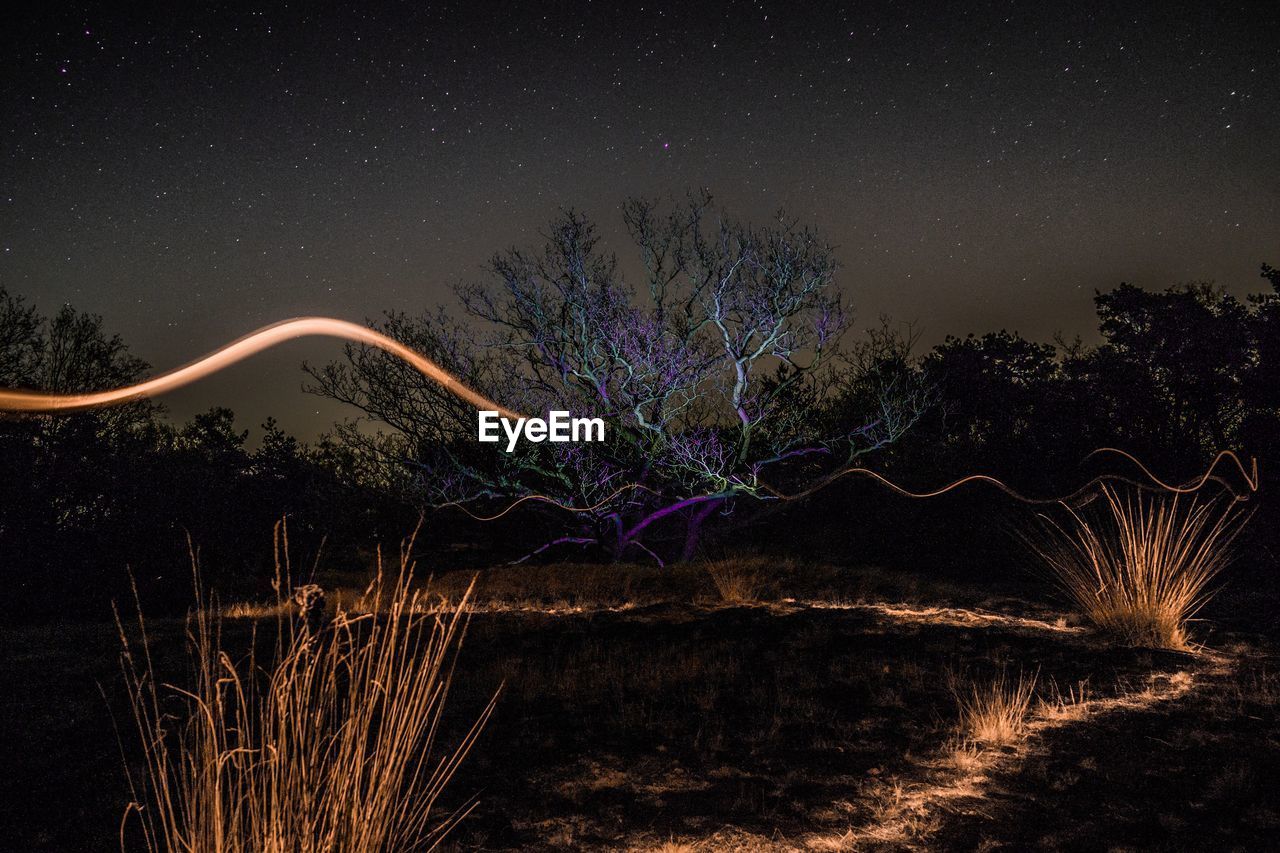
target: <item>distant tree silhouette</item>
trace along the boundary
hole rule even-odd
[[[190,591],[189,565],[183,553],[188,533],[207,556],[205,573],[211,582],[250,582],[266,568],[271,525],[284,514],[296,514],[293,540],[301,548],[314,547],[330,520],[341,520],[339,533],[351,533],[343,500],[350,496],[300,445],[271,422],[265,425],[262,445],[251,453],[246,448],[247,431],[236,429],[230,409],[214,408],[176,429],[166,421],[158,404],[144,400],[106,409],[55,415],[0,416],[0,568],[10,600],[25,604],[6,616],[70,613],[86,605],[101,614],[111,596],[126,595],[129,566],[146,594],[185,603]],[[136,382],[148,367],[130,353],[121,339],[104,331],[101,318],[66,306],[47,318],[21,299],[0,288],[0,382],[6,387],[25,387],[61,393],[91,391]]]
[[[1152,455],[1198,457],[1235,444],[1247,404],[1242,395],[1244,378],[1253,365],[1257,347],[1250,308],[1220,288],[1203,284],[1185,285],[1154,294],[1123,283],[1114,290],[1096,297],[1100,328],[1106,342],[1081,359],[1078,365],[1095,389],[1095,408],[1105,407],[1116,439]]]
[[[1058,483],[1075,471],[1082,456],[1101,445],[1120,446],[1153,463],[1178,470],[1194,469],[1222,448],[1262,451],[1245,426],[1270,421],[1280,409],[1280,389],[1274,381],[1280,368],[1280,302],[1274,294],[1260,294],[1241,301],[1220,288],[1202,284],[1184,285],[1154,293],[1124,283],[1094,297],[1102,343],[1089,347],[1076,340],[1041,345],[1007,332],[948,339],[923,358],[923,370],[939,390],[940,406],[918,426],[903,453],[927,454],[934,464],[947,457],[1035,480],[1039,471]]]
[[[1246,405],[1239,431],[1241,444],[1268,458],[1280,447],[1280,271],[1264,263],[1260,274],[1270,283],[1271,291],[1252,295],[1249,299],[1256,356],[1250,367],[1244,374],[1241,393]],[[1274,464],[1264,467],[1264,476],[1271,485],[1280,484],[1280,478],[1273,469]]]
[[[1095,346],[1061,339],[1055,344],[1035,343],[1006,331],[948,339],[925,356],[921,365],[928,382],[938,389],[939,404],[883,459],[884,468],[905,482],[926,484],[977,471],[1002,477],[1025,493],[1042,496],[1061,495],[1100,473],[1138,473],[1110,458],[1084,459],[1095,448],[1108,445],[1132,452],[1171,481],[1197,476],[1218,450],[1230,449],[1260,458],[1264,489],[1254,504],[1263,517],[1272,517],[1266,495],[1280,485],[1274,461],[1280,438],[1280,273],[1263,265],[1269,291],[1240,300],[1220,288],[1202,284],[1182,285],[1151,293],[1125,283],[1094,297],[1102,340]],[[1011,558],[1006,541],[988,535],[992,520],[1012,510],[1001,496],[975,490],[956,500],[913,506],[912,534],[899,538],[898,548],[916,551],[930,540],[947,544],[918,558],[939,561],[961,552],[980,565]],[[1254,542],[1266,538],[1276,525],[1253,524]],[[879,519],[883,537],[893,537],[891,519]],[[857,511],[874,517],[875,506]]]

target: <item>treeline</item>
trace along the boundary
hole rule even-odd
[[[1013,477],[1031,489],[1061,487],[1065,475],[1077,470],[1087,454],[1102,445],[1123,448],[1171,476],[1195,474],[1219,450],[1232,449],[1266,459],[1280,439],[1280,272],[1264,264],[1261,271],[1271,288],[1241,300],[1209,284],[1182,285],[1154,293],[1126,284],[1094,297],[1101,343],[1090,347],[1077,340],[1041,344],[1004,331],[948,340],[925,356],[920,367],[939,392],[940,404],[927,414],[898,449],[899,457],[920,466],[952,473],[976,466]]]
[[[199,549],[208,581],[228,594],[255,588],[270,571],[272,525],[287,515],[297,557],[314,557],[323,540],[349,553],[393,513],[345,467],[343,449],[329,442],[306,447],[268,418],[250,450],[248,430],[237,428],[232,410],[215,407],[183,424],[170,423],[161,405],[145,400],[113,408],[53,416],[5,416],[0,419],[0,566],[8,618],[40,618],[81,614],[109,615],[109,600],[129,597],[130,575],[157,610],[190,600],[191,578],[188,541]],[[121,386],[142,379],[149,366],[131,355],[123,340],[104,331],[101,318],[65,307],[51,317],[42,316],[27,301],[0,288],[0,385],[69,393]]]
[[[374,544],[402,536],[421,510],[402,489],[388,491],[360,454],[335,437],[304,446],[268,419],[253,449],[229,409],[215,408],[182,424],[170,424],[160,404],[142,401],[115,408],[60,416],[15,416],[0,418],[0,562],[9,619],[106,613],[106,601],[128,594],[130,571],[157,607],[188,600],[187,539],[200,549],[208,579],[226,595],[259,590],[270,573],[269,537],[273,522],[286,515],[299,563],[314,559],[323,543],[330,563],[359,567]],[[1280,271],[1263,266],[1268,288],[1242,300],[1209,285],[1184,285],[1153,293],[1125,284],[1095,297],[1101,343],[1035,342],[1004,331],[947,340],[904,367],[931,390],[930,404],[904,434],[871,463],[905,484],[922,489],[977,470],[1000,477],[1028,495],[1054,495],[1087,480],[1103,468],[1123,469],[1123,461],[1085,460],[1100,445],[1124,448],[1173,481],[1195,476],[1220,448],[1259,457],[1263,476],[1253,543],[1270,554],[1275,525],[1266,500],[1278,476],[1271,464],[1280,441]],[[1011,511],[1001,494],[979,489],[929,505],[889,497],[864,482],[834,485],[786,513],[788,529],[810,522],[823,536],[786,538],[787,542],[820,542],[861,558],[900,562],[1008,554],[1007,541],[992,535],[991,520]],[[95,317],[66,307],[48,318],[23,299],[0,288],[0,385],[68,393],[122,385],[140,379],[149,369]],[[428,521],[429,534],[438,545],[463,536],[460,515]],[[777,538],[767,514],[753,530],[735,532],[735,540]],[[500,542],[481,559],[511,559],[524,544]],[[731,516],[707,540],[707,547],[723,547]],[[548,530],[555,526],[555,514],[535,511],[529,517]]]
[[[1280,481],[1280,270],[1262,265],[1263,288],[1242,300],[1209,284],[1178,285],[1156,293],[1125,284],[1094,296],[1101,343],[1086,345],[1077,339],[1038,343],[1006,331],[950,338],[924,355],[917,367],[937,393],[936,404],[879,461],[878,469],[919,492],[976,472],[998,477],[1031,499],[1066,495],[1098,475],[1118,475],[1149,483],[1135,465],[1116,455],[1092,453],[1107,446],[1130,452],[1165,481],[1180,484],[1200,477],[1219,451],[1231,450],[1260,464],[1260,488],[1242,508],[1255,514],[1238,549],[1237,574],[1274,591],[1280,527],[1273,495]],[[829,534],[816,541],[860,559],[941,569],[977,578],[1024,573],[1031,559],[1017,541],[1039,513],[1060,512],[1056,505],[1024,505],[985,485],[966,487],[944,498],[925,501],[902,499],[864,481],[836,484],[827,500],[814,502],[802,515]],[[1217,470],[1235,491],[1247,493],[1246,483],[1229,464]],[[1201,497],[1227,494],[1212,482]]]

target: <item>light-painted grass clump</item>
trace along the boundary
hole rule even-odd
[[[726,559],[706,563],[706,570],[723,602],[734,604],[751,603],[757,601],[761,590],[762,580],[756,566],[750,561],[731,559]]]
[[[264,660],[254,652],[237,661],[225,647],[217,610],[202,599],[188,622],[188,649],[195,682],[181,689],[158,683],[141,618],[142,643],[131,642],[122,626],[123,663],[145,761],[141,772],[131,774],[132,804],[120,832],[149,851],[216,851],[220,853],[307,853],[336,850],[406,850],[432,847],[462,814],[438,815],[436,801],[493,710],[493,702],[452,749],[437,750],[437,734],[465,624],[466,595],[449,613],[420,614],[422,593],[411,590],[412,567],[403,555],[398,579],[385,582],[380,570],[365,597],[387,604],[383,613],[339,611],[312,624],[282,614],[273,651]],[[287,570],[276,591],[288,596]]]
[[[1232,543],[1246,518],[1230,504],[1164,496],[1123,495],[1112,488],[1103,486],[1101,510],[1090,513],[1071,511],[1066,525],[1048,519],[1045,536],[1031,543],[1063,590],[1099,630],[1130,646],[1189,650],[1188,624],[1212,595],[1211,583],[1229,561]]]
[[[1003,671],[996,678],[984,682],[955,680],[951,687],[959,709],[959,730],[964,737],[974,743],[993,746],[1013,745],[1021,741],[1025,735],[1029,710],[1035,691],[1037,676],[1020,674],[1015,682]]]

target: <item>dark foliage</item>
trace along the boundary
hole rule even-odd
[[[385,370],[386,363],[353,349],[352,374],[316,374],[333,389],[347,387],[372,414],[404,414],[394,441],[349,429],[308,448],[267,420],[254,445],[228,409],[215,408],[180,426],[168,423],[160,406],[147,402],[65,416],[0,418],[0,558],[10,619],[106,613],[106,602],[127,594],[130,570],[155,608],[187,602],[187,537],[200,548],[213,585],[227,591],[254,591],[266,582],[271,524],[288,515],[296,552],[310,564],[324,539],[329,564],[358,569],[362,551],[400,535],[430,502],[412,484],[425,468],[414,462],[398,480],[391,466],[370,464],[377,450],[411,445],[420,461],[476,452],[436,427],[470,420],[450,399],[423,391],[407,399],[369,397],[358,370]],[[1263,479],[1244,550],[1262,567],[1276,551],[1274,515],[1267,503],[1277,479],[1271,464],[1280,441],[1280,271],[1263,265],[1269,289],[1241,300],[1214,286],[1195,284],[1153,293],[1125,284],[1095,297],[1101,342],[1037,343],[1005,331],[948,340],[916,359],[893,341],[849,352],[818,384],[785,387],[772,404],[813,434],[844,435],[863,430],[886,388],[902,382],[930,390],[932,405],[879,450],[874,466],[910,488],[927,489],[976,470],[998,476],[1029,496],[1061,495],[1102,472],[1139,473],[1122,460],[1087,457],[1096,447],[1113,446],[1132,452],[1169,481],[1197,476],[1221,448],[1260,458]],[[764,513],[743,527],[743,514],[723,516],[704,546],[787,543],[789,550],[835,551],[842,558],[985,575],[994,567],[1015,570],[1022,558],[997,531],[1001,524],[1025,524],[1030,510],[980,485],[927,503],[895,497],[866,480],[841,480],[804,501],[780,505],[759,494]],[[95,317],[64,308],[50,318],[0,288],[0,385],[68,392],[110,387],[136,380],[148,369]],[[428,517],[427,546],[478,562],[508,560],[565,531],[566,518],[554,510],[534,509],[492,525],[473,524],[455,510],[437,510]],[[443,316],[430,323],[392,317],[386,330],[492,385],[501,381],[493,363],[460,354],[458,329],[419,340],[414,334],[449,328]],[[778,485],[814,479],[802,460],[778,471]],[[762,372],[758,393],[771,395],[788,374],[784,364],[778,378]],[[667,451],[681,446],[675,429],[658,444]],[[547,478],[589,477],[590,471],[560,471]],[[755,434],[761,442],[775,441],[764,422]]]
[[[1127,284],[1094,296],[1102,341],[1092,346],[1076,340],[1038,343],[1006,331],[948,339],[924,356],[919,367],[938,390],[938,404],[883,458],[883,470],[908,487],[923,490],[974,472],[990,473],[1032,498],[1064,495],[1102,473],[1143,479],[1135,467],[1117,456],[1089,456],[1098,447],[1116,447],[1132,453],[1168,482],[1183,482],[1202,475],[1218,451],[1228,449],[1259,460],[1262,488],[1250,498],[1257,513],[1241,546],[1241,571],[1274,590],[1275,512],[1268,497],[1277,487],[1276,450],[1280,444],[1280,273],[1264,264],[1263,275],[1272,287],[1241,300],[1214,286],[1194,283],[1152,293]],[[984,486],[968,487],[932,502],[898,499],[867,483],[850,483],[812,507],[819,522],[834,530],[840,547],[869,559],[948,569],[983,578],[995,571],[1022,572],[1028,559],[999,528],[1026,524],[1033,511]],[[875,530],[876,536],[842,535],[839,519],[859,518],[859,531]],[[1231,480],[1238,490],[1245,485],[1237,475]]]
[[[255,450],[247,448],[248,430],[236,430],[232,411],[217,407],[180,426],[168,424],[158,404],[139,402],[109,409],[58,416],[3,417],[0,421],[0,570],[3,574],[6,619],[95,616],[108,619],[110,599],[128,597],[131,572],[155,613],[186,604],[191,596],[187,537],[200,548],[212,583],[228,591],[249,589],[267,575],[273,521],[287,515],[299,554],[314,553],[326,533],[336,548],[354,546],[353,532],[378,508],[341,476],[342,448],[305,448],[268,419]],[[118,386],[137,380],[147,369],[118,338],[104,332],[100,318],[65,307],[50,319],[41,316],[21,299],[0,289],[0,385],[70,392]]]

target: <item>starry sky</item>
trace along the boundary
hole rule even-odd
[[[988,3],[941,11],[941,4],[657,3],[369,3],[340,9],[323,4],[38,4],[0,17],[0,283],[51,313],[65,302],[98,314],[156,369],[176,366],[264,323],[304,313],[359,320],[389,309],[416,311],[450,301],[452,284],[478,278],[493,251],[532,242],[560,205],[586,210],[626,259],[618,205],[627,195],[678,196],[705,186],[737,217],[762,220],[781,208],[818,228],[839,248],[840,282],[868,326],[882,313],[915,322],[927,345],[947,335],[1006,327],[1036,338],[1091,332],[1093,291],[1125,280],[1156,289],[1181,281],[1214,280],[1238,294],[1260,289],[1259,263],[1280,264],[1280,14],[1272,4]],[[313,438],[344,411],[301,392],[301,360],[325,361],[340,351],[337,342],[299,341],[164,400],[178,419],[216,403],[233,407],[247,428],[272,413],[289,429]]]

